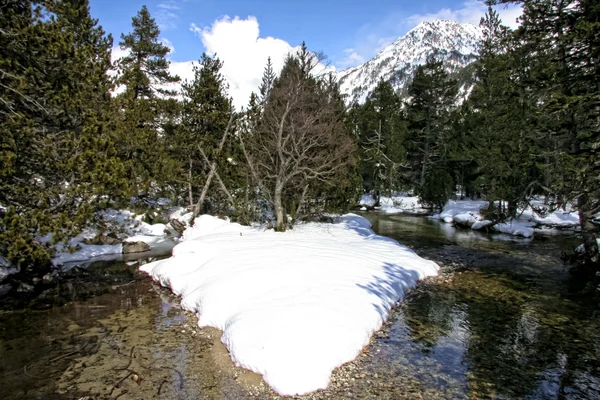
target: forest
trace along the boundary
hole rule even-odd
[[[168,47],[159,40],[160,29],[145,6],[133,17],[131,29],[113,42],[90,13],[88,0],[1,1],[0,15],[0,254],[30,275],[42,274],[48,269],[53,249],[38,239],[51,233],[54,244],[66,240],[97,221],[96,212],[110,208],[133,207],[142,212],[152,209],[155,199],[166,198],[193,211],[194,215],[213,214],[241,223],[263,222],[282,232],[300,221],[316,220],[355,208],[364,192],[376,197],[401,191],[418,195],[430,209],[438,209],[455,196],[485,199],[495,206],[488,211],[493,222],[513,217],[536,196],[542,196],[552,211],[571,203],[579,214],[584,252],[571,257],[585,280],[600,272],[599,226],[595,216],[600,208],[600,3],[591,0],[522,2],[524,12],[518,30],[506,28],[492,7],[481,21],[483,33],[478,60],[467,68],[468,79],[448,73],[434,53],[420,66],[405,93],[396,93],[389,82],[381,81],[363,104],[347,104],[334,77],[318,68],[324,58],[303,44],[287,58],[282,71],[275,71],[270,61],[266,63],[262,83],[241,111],[233,108],[218,55],[200,54],[192,80],[182,82],[169,72]],[[127,55],[111,62],[111,50],[116,43]]]

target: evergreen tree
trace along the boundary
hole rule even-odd
[[[183,83],[182,88],[183,99],[181,124],[177,132],[176,140],[177,156],[182,166],[188,192],[188,199],[190,206],[195,206],[201,191],[206,195],[212,180],[212,176],[206,186],[207,180],[211,165],[206,161],[215,162],[220,178],[225,180],[225,184],[231,184],[232,172],[227,159],[233,159],[231,153],[233,140],[226,141],[224,137],[229,125],[231,131],[232,106],[231,101],[227,94],[227,85],[221,72],[222,62],[217,58],[203,54],[198,65],[194,67],[194,80]],[[198,204],[198,213],[204,208],[204,204]]]
[[[110,93],[111,84],[107,74],[110,64],[112,41],[90,16],[87,0],[61,1],[60,0],[11,2],[0,4],[0,71],[3,77],[0,86],[1,171],[0,194],[0,253],[29,270],[44,266],[50,253],[35,240],[38,236],[53,232],[55,241],[73,235],[89,223],[94,210],[105,205],[108,200],[104,195],[111,192],[111,198],[118,199],[127,187],[122,164],[116,155],[115,142],[111,129],[111,118],[113,111]]]
[[[168,69],[170,64],[166,57],[170,51],[169,47],[160,42],[159,38],[160,32],[159,27],[151,16],[145,4],[132,21],[133,32],[121,35],[120,49],[129,53],[119,61],[121,73],[118,83],[126,86],[126,91],[134,100],[155,98],[157,94],[168,95],[174,95],[174,92],[160,86],[179,81],[179,77],[171,75]]]
[[[538,124],[533,132],[542,149],[545,166],[544,180],[552,186],[543,190],[562,201],[570,200],[577,204],[585,250],[582,271],[591,276],[600,269],[600,255],[598,248],[599,227],[593,221],[594,214],[600,211],[600,125],[598,121],[600,98],[600,86],[598,78],[600,71],[600,6],[596,0],[583,0],[537,1],[489,1],[489,3],[523,3],[521,26],[516,33],[521,54],[520,59],[532,74],[531,80],[523,83],[527,91],[535,94],[540,116]]]
[[[152,195],[164,188],[166,176],[170,174],[170,168],[173,164],[169,157],[168,146],[162,133],[164,124],[172,124],[169,119],[172,114],[173,103],[168,100],[176,93],[168,88],[169,84],[179,81],[179,77],[170,74],[168,69],[170,62],[165,58],[170,49],[159,41],[160,32],[155,20],[151,17],[147,7],[143,6],[136,16],[132,18],[133,31],[128,34],[121,34],[120,48],[128,54],[117,62],[119,74],[115,82],[125,89],[117,98],[122,112],[117,128],[120,138],[119,148],[135,188],[135,195],[144,195],[152,191]]]
[[[540,152],[531,133],[534,128],[536,98],[526,91],[524,83],[530,80],[529,68],[523,61],[522,53],[517,47],[511,31],[501,24],[498,14],[490,7],[481,24],[483,31],[483,39],[480,45],[480,55],[476,70],[477,81],[470,97],[469,104],[473,112],[469,116],[474,132],[472,151],[479,162],[479,176],[477,183],[490,202],[499,201],[499,209],[494,218],[516,217],[517,206],[526,206],[531,193],[531,183],[537,180],[540,174],[535,157]]]
[[[418,67],[413,80],[409,87],[409,93],[410,99],[407,105],[408,131],[408,139],[407,144],[408,156],[409,180],[423,201],[433,205],[442,206],[452,193],[454,186],[452,176],[448,170],[448,146],[449,124],[451,112],[456,104],[456,98],[458,89],[455,81],[450,79],[441,62],[429,57],[426,63]]]
[[[356,134],[358,139],[361,156],[360,167],[363,183],[366,191],[374,191],[376,198],[379,193],[384,192],[390,195],[392,191],[400,189],[403,183],[400,169],[404,164],[406,156],[405,144],[406,134],[406,124],[402,110],[402,103],[389,82],[380,81],[362,106],[355,106],[354,117],[359,119],[356,123]]]
[[[259,87],[260,99],[263,104],[267,102],[275,80],[276,76],[272,64],[271,59],[272,58],[268,57],[266,66],[265,67],[260,86]]]

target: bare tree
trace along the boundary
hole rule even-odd
[[[297,56],[289,56],[279,76],[275,81],[264,104],[260,117],[251,130],[240,135],[241,147],[247,162],[250,173],[262,193],[272,206],[276,217],[276,230],[285,231],[288,212],[298,214],[306,200],[309,187],[321,184],[328,185],[335,185],[335,179],[353,162],[354,142],[346,130],[343,122],[344,108],[337,85],[330,79],[315,76],[314,72],[320,60],[303,45]],[[293,193],[299,196],[296,202],[297,210],[286,210],[284,193]]]

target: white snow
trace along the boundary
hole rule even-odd
[[[142,221],[142,215],[136,215],[132,212],[128,210],[122,210],[109,209],[98,212],[96,216],[109,226],[109,230],[120,231],[128,237],[123,241],[132,242],[143,241],[151,246],[165,242],[167,225],[163,224],[156,224],[152,225]],[[66,247],[62,242],[52,246],[56,249],[56,254],[52,261],[53,265],[59,265],[74,262],[87,260],[91,258],[110,255],[122,254],[122,244],[112,245],[99,245],[85,244],[83,240],[95,238],[99,232],[94,229],[88,229],[75,237],[70,239]],[[50,243],[52,239],[52,235],[47,235],[37,240],[43,243]],[[69,247],[77,249],[73,252],[69,252]],[[174,213],[178,212],[183,215],[183,212],[178,209]],[[167,200],[163,199],[159,199],[164,204]]]
[[[396,214],[406,212],[419,214],[423,214],[427,213],[427,209],[423,208],[418,197],[416,196],[411,196],[405,193],[394,193],[392,197],[380,196],[380,205],[376,209],[386,214]],[[360,201],[360,205],[366,207],[373,207],[375,203],[375,199],[369,194],[363,194]]]
[[[486,220],[482,214],[482,210],[487,209],[490,204],[486,201],[481,201],[465,200],[461,201],[453,200],[448,201],[444,207],[441,213],[433,216],[431,218],[443,220],[444,222],[470,226],[474,230],[479,230],[489,226],[494,231],[515,236],[521,236],[527,238],[533,237],[535,231],[541,227],[550,227],[544,231],[550,231],[555,228],[576,228],[579,224],[579,218],[577,213],[572,205],[568,204],[563,208],[550,211],[549,206],[544,204],[543,198],[539,199],[534,199],[529,203],[532,205],[518,211],[518,216],[505,222],[493,225],[492,221]],[[531,206],[535,207],[539,211],[543,211],[543,216],[541,216],[533,210]]]
[[[74,246],[78,246],[78,250],[72,253],[68,252],[63,246],[57,246],[57,255],[52,260],[52,264],[57,265],[79,261],[84,261],[94,257],[115,254],[122,254],[122,244],[114,245],[88,245],[75,240],[71,240],[70,245]]]
[[[444,207],[441,213],[433,216],[431,218],[443,220],[445,222],[450,223],[454,221],[454,217],[458,215],[464,214],[475,215],[480,215],[481,210],[487,208],[489,203],[486,201],[462,200],[449,200]]]
[[[402,89],[411,81],[418,66],[426,63],[427,55],[436,54],[438,59],[443,60],[446,70],[451,73],[461,69],[475,60],[477,52],[477,44],[482,36],[481,29],[468,23],[462,24],[455,21],[445,20],[436,20],[432,21],[424,21],[378,53],[374,58],[361,65],[337,72],[337,76],[341,92],[346,95],[348,104],[354,101],[362,104],[381,80],[387,81],[392,80],[395,89]]]
[[[333,369],[355,358],[386,319],[390,309],[420,279],[437,274],[438,265],[416,255],[413,251],[392,239],[375,235],[369,222],[360,216],[349,214],[338,218],[335,224],[310,223],[297,226],[284,234],[243,226],[209,216],[197,218],[194,227],[187,229],[181,243],[175,247],[171,258],[144,265],[141,269],[182,297],[182,307],[197,313],[199,326],[212,326],[223,331],[222,339],[236,364],[261,374],[266,382],[281,395],[303,394],[327,387]]]

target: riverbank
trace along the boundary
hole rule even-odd
[[[441,266],[440,277],[427,279],[408,292],[403,302],[394,308],[388,320],[355,360],[335,369],[327,389],[296,398],[304,400],[341,398],[384,399],[556,398],[577,399],[598,397],[600,384],[599,351],[594,344],[600,341],[600,322],[596,305],[588,299],[569,295],[572,283],[559,258],[562,248],[571,248],[573,239],[566,236],[553,236],[543,241],[457,230],[438,221],[402,215],[386,216],[369,213],[375,232],[398,239],[422,256],[436,261]],[[65,306],[48,309],[0,313],[0,382],[6,399],[39,398],[80,398],[109,399],[121,394],[120,400],[144,398],[253,399],[280,399],[258,376],[235,366],[220,340],[220,332],[197,328],[195,315],[181,309],[178,298],[137,272],[138,266],[117,262],[103,268],[108,278],[131,273],[136,278],[135,283],[107,286],[104,294],[80,302],[74,293],[74,300]],[[164,367],[164,359],[184,377],[183,390],[178,372],[168,369],[144,370],[149,364]],[[126,366],[143,379],[139,385],[130,375],[109,395],[114,386],[129,373]],[[100,346],[81,348],[93,337]],[[61,394],[57,394],[56,382],[60,382]]]

